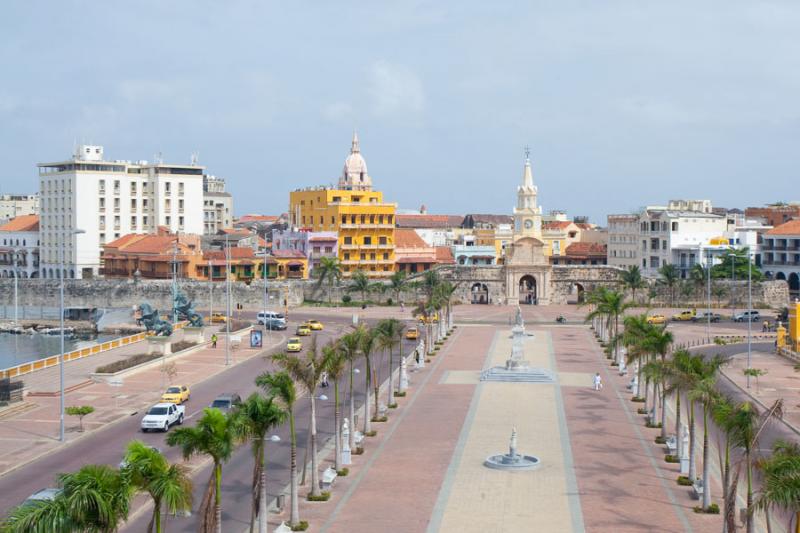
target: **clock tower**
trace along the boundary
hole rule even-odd
[[[542,220],[541,209],[537,202],[537,187],[534,185],[529,155],[530,151],[526,146],[525,155],[526,155],[524,169],[522,184],[517,188],[517,204],[514,210],[514,240],[524,237],[532,237],[542,241],[541,224]]]

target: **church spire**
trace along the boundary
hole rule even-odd
[[[523,187],[531,190],[534,186],[530,158],[530,150],[527,145],[525,148],[525,161],[523,177]]]
[[[359,140],[358,137],[356,130],[354,128],[353,135],[351,149],[351,154],[358,153],[360,152]]]

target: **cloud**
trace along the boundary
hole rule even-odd
[[[425,107],[425,95],[422,82],[414,72],[404,66],[392,64],[380,59],[369,67],[367,89],[372,113],[379,117],[403,116],[409,114],[418,115]]]
[[[328,105],[323,108],[322,113],[327,120],[336,121],[351,117],[353,113],[352,104],[345,102],[339,101]]]

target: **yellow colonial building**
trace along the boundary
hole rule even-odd
[[[338,235],[338,255],[344,276],[350,276],[355,270],[362,270],[372,278],[390,277],[395,267],[395,222],[396,204],[384,202],[382,192],[372,191],[372,184],[364,158],[361,154],[358,137],[354,134],[350,153],[345,162],[343,171],[336,189],[320,187],[302,189],[290,192],[290,225],[300,228],[307,228],[312,231],[336,231]]]

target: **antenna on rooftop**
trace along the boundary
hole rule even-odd
[[[199,152],[195,151],[191,153],[191,166],[196,166],[198,165],[199,157]]]

